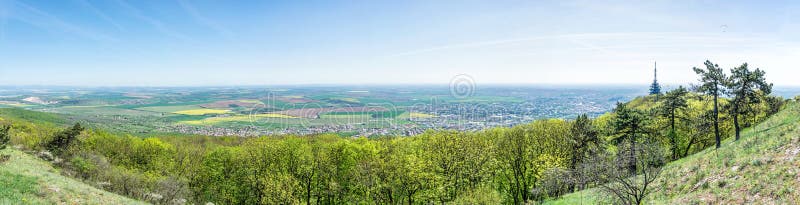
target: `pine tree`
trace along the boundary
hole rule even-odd
[[[764,79],[765,72],[757,68],[755,71],[749,71],[747,62],[741,65],[741,66],[731,69],[731,75],[726,85],[727,91],[733,97],[731,115],[732,113],[734,119],[735,135],[737,141],[740,137],[740,133],[739,116],[745,114],[747,109],[751,103],[760,103],[760,95],[769,95],[771,92],[772,84],[766,82],[765,77]]]
[[[689,93],[683,86],[679,86],[677,89],[667,92],[664,98],[663,103],[661,107],[661,112],[662,116],[669,118],[670,124],[670,131],[669,135],[670,139],[670,144],[672,148],[672,157],[673,159],[677,158],[677,134],[675,126],[675,122],[679,111],[684,109],[688,106],[687,101],[684,97]]]
[[[707,68],[705,70],[700,68],[694,67],[693,70],[699,75],[699,79],[700,85],[697,85],[696,90],[700,92],[704,93],[713,97],[713,104],[714,130],[716,142],[716,148],[719,148],[721,145],[721,141],[719,129],[719,109],[718,100],[719,96],[723,94],[727,78],[722,69],[718,65],[711,62],[707,60],[704,64]]]
[[[617,106],[614,110],[616,117],[613,123],[615,130],[622,136],[616,140],[620,143],[627,139],[630,143],[629,150],[629,164],[628,168],[631,173],[635,173],[636,169],[636,158],[635,153],[637,140],[639,136],[638,135],[645,133],[645,125],[648,117],[642,111],[629,108],[624,103],[617,103]]]
[[[57,133],[53,138],[46,146],[48,150],[57,154],[63,154],[66,150],[84,129],[79,123],[77,123],[70,128],[69,128]]]
[[[585,114],[581,114],[572,124],[570,142],[572,146],[569,169],[576,170],[578,165],[591,154],[593,148],[599,147],[602,138],[598,137],[598,133],[592,123],[592,120]],[[574,191],[574,185],[570,185],[570,191]],[[576,188],[582,188],[581,186]]]

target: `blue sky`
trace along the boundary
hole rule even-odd
[[[408,1],[239,1],[142,0],[78,0],[44,1],[0,0],[0,85],[163,86],[204,85],[346,84],[447,84],[454,75],[468,74],[479,84],[646,84],[651,81],[653,61],[658,61],[660,81],[671,84],[687,84],[697,79],[690,69],[709,59],[728,69],[744,62],[766,70],[768,79],[778,85],[800,85],[796,60],[800,54],[800,4],[795,1],[770,1],[766,3],[751,1]]]

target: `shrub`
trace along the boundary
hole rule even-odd
[[[72,127],[64,130],[55,134],[51,140],[46,144],[46,148],[50,151],[58,155],[63,154],[66,149],[71,145],[76,138],[84,129],[78,122]]]
[[[564,169],[560,168],[552,168],[545,171],[542,177],[542,181],[538,188],[534,189],[533,194],[540,198],[544,198],[557,197],[570,192],[570,186],[574,184],[574,180],[570,172]]]
[[[11,127],[10,125],[4,125],[0,126],[0,150],[2,150],[6,148],[10,140],[9,129],[10,131]]]
[[[458,196],[453,202],[453,204],[502,204],[502,199],[501,194],[489,187],[483,186],[477,188],[473,190],[470,190],[465,193]]]
[[[71,158],[70,163],[77,173],[81,178],[88,178],[90,173],[92,173],[96,171],[96,166],[84,158],[79,156],[78,157]]]
[[[0,150],[2,150],[6,148],[10,140],[10,136],[7,132],[11,129],[10,125],[2,125],[4,126],[0,126]],[[7,161],[10,157],[9,155],[0,155],[0,163]]]
[[[761,166],[763,164],[761,160],[757,159],[753,159],[750,164],[754,166]]]

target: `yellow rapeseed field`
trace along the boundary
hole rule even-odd
[[[410,118],[432,118],[437,116],[433,115],[424,113],[411,112],[413,113],[410,113]]]
[[[272,113],[265,114],[243,115],[234,116],[218,117],[213,117],[200,120],[196,120],[182,121],[180,123],[195,125],[205,125],[214,124],[222,122],[243,121],[243,122],[265,118],[298,118],[296,117],[282,114]]]
[[[190,115],[196,115],[215,114],[221,114],[229,112],[229,110],[211,109],[194,109],[190,110],[185,110],[173,112],[173,113],[177,114]]]

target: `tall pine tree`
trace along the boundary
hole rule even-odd
[[[670,139],[670,143],[672,151],[672,158],[676,159],[678,155],[677,144],[677,134],[675,126],[678,112],[684,109],[688,106],[685,96],[689,93],[683,86],[679,86],[678,88],[667,92],[663,99],[663,103],[661,106],[661,112],[662,116],[667,117],[670,123],[670,131],[669,135]]]
[[[697,85],[696,90],[700,92],[704,93],[713,97],[713,106],[714,128],[716,143],[716,148],[719,148],[721,145],[721,141],[719,129],[719,110],[718,99],[723,93],[726,83],[727,78],[722,69],[718,65],[711,62],[707,60],[704,64],[707,69],[703,69],[695,67],[693,69],[695,73],[699,75],[699,85]]]
[[[764,71],[757,68],[753,71],[750,71],[746,62],[740,66],[732,69],[731,70],[731,75],[726,85],[728,93],[733,97],[731,115],[732,113],[734,119],[735,135],[737,141],[740,137],[740,130],[739,115],[746,115],[746,111],[750,104],[760,102],[760,95],[770,95],[772,88],[772,84],[766,82],[764,75],[766,75]]]

